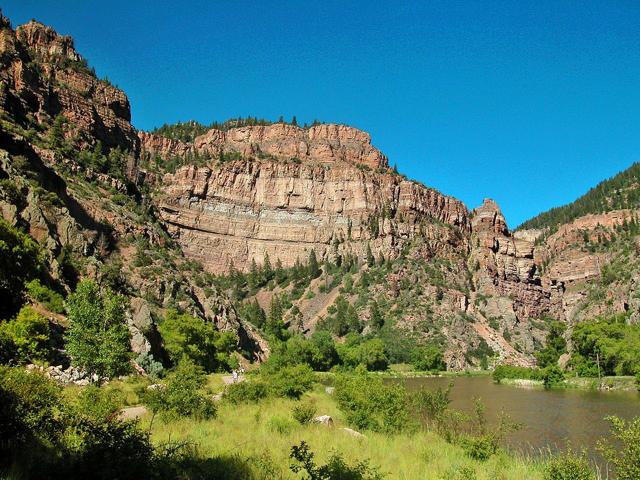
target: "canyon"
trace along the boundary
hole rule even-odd
[[[396,300],[403,285],[420,286],[413,303],[405,305],[394,326],[429,342],[440,337],[449,369],[478,368],[481,358],[465,354],[486,345],[493,353],[492,361],[534,366],[534,353],[545,342],[545,319],[556,319],[569,324],[597,315],[623,312],[638,302],[633,295],[639,276],[609,285],[600,300],[589,303],[591,289],[601,280],[602,267],[613,261],[616,252],[586,248],[598,240],[611,238],[617,228],[634,218],[636,210],[624,209],[585,215],[555,229],[510,231],[498,205],[490,199],[471,211],[460,201],[398,174],[364,131],[340,124],[320,124],[305,128],[283,122],[209,130],[188,142],[134,129],[128,96],[107,81],[98,79],[74,48],[72,40],[35,21],[14,29],[3,16],[0,20],[0,107],[3,119],[1,177],[19,185],[25,199],[17,202],[4,187],[0,201],[3,217],[24,228],[47,248],[53,278],[63,278],[58,258],[67,248],[83,260],[84,275],[98,277],[101,268],[117,256],[130,281],[131,323],[138,351],[151,350],[158,341],[154,317],[176,305],[225,330],[237,332],[241,347],[252,360],[264,360],[270,348],[258,330],[239,315],[227,293],[203,281],[199,269],[187,270],[194,262],[210,275],[224,276],[234,271],[249,272],[267,258],[285,268],[306,263],[312,252],[321,264],[337,263],[341,259],[355,257],[359,276],[368,271],[367,256],[393,263],[394,270],[369,290],[389,299],[392,311],[401,311]],[[88,168],[50,139],[57,123],[71,151],[122,151],[123,176]],[[326,312],[342,287],[337,286],[307,313],[304,299],[294,302],[303,317],[300,332],[313,333],[320,312]],[[137,266],[135,241],[142,239],[162,253],[149,265]],[[39,176],[41,188],[36,190],[16,158],[25,158]],[[48,206],[43,189],[63,200]],[[369,319],[368,310],[361,306],[357,313],[365,324]],[[95,192],[83,182],[88,178],[100,187]],[[253,297],[271,299],[267,290]],[[179,163],[176,169],[165,168],[170,161]],[[161,256],[172,250],[170,262]],[[104,242],[110,247],[97,254]],[[355,294],[347,297],[355,305]]]

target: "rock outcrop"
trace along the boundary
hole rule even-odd
[[[131,122],[130,104],[125,94],[105,80],[99,80],[75,48],[71,37],[58,35],[53,29],[33,20],[13,31],[8,20],[0,15],[0,108],[26,128],[34,128],[36,124],[49,123],[58,115],[63,115],[68,121],[66,136],[77,141],[80,146],[92,145],[99,140],[108,148],[117,147],[137,153],[139,141]]]
[[[291,266],[298,260],[304,263],[313,248],[320,259],[351,252],[362,257],[368,244],[376,255],[395,257],[404,244],[435,221],[464,230],[468,228],[468,212],[461,202],[397,175],[367,171],[347,162],[341,161],[330,167],[318,164],[246,159],[209,167],[188,166],[164,177],[161,196],[158,200],[161,216],[187,255],[200,260],[208,270],[217,273],[226,272],[232,262],[236,268],[247,271],[253,260],[261,264],[266,252],[274,261],[279,258],[284,266]]]
[[[331,164],[343,162],[375,169],[388,169],[388,160],[379,150],[372,146],[369,134],[349,126],[333,124],[323,124],[304,129],[296,126],[282,123],[276,123],[268,126],[249,126],[234,128],[224,131],[212,129],[200,136],[196,137],[193,143],[187,143],[143,132],[139,134],[143,150],[151,155],[157,155],[163,158],[184,156],[189,153],[216,159],[227,153],[233,152],[245,157],[266,158],[325,164]]]

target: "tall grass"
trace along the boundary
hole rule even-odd
[[[235,463],[244,462],[243,478],[300,478],[289,470],[291,446],[304,440],[309,444],[319,462],[325,462],[332,453],[339,452],[349,464],[367,459],[390,479],[454,479],[503,480],[542,479],[542,467],[538,462],[522,459],[502,452],[483,462],[474,461],[466,456],[461,448],[447,443],[435,434],[428,432],[388,435],[365,432],[366,438],[355,438],[340,428],[347,426],[344,418],[331,397],[319,385],[311,392],[304,395],[303,400],[316,406],[318,415],[331,415],[336,425],[330,427],[315,425],[302,425],[294,421],[291,412],[297,401],[272,397],[255,404],[230,405],[224,402],[220,404],[217,418],[209,421],[181,420],[164,423],[154,420],[152,427],[152,438],[155,443],[171,441],[189,441],[196,444],[201,455],[212,460],[233,458]],[[141,426],[148,429],[150,419],[146,417]],[[226,478],[236,478],[231,474]]]

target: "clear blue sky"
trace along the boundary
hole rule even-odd
[[[15,26],[35,18],[75,38],[77,47],[100,74],[124,89],[131,100],[134,126],[146,130],[166,122],[195,119],[204,123],[239,115],[272,118],[297,116],[299,122],[319,120],[349,124],[370,132],[374,142],[403,173],[464,201],[471,208],[488,196],[499,202],[511,227],[550,207],[571,201],[599,181],[640,160],[640,1],[417,1],[413,2],[281,1],[185,1],[181,2],[4,0],[2,7]]]

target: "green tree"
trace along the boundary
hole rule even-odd
[[[128,372],[130,368],[130,334],[125,321],[125,310],[126,300],[123,296],[115,294],[107,289],[101,292],[97,284],[89,279],[79,283],[75,292],[68,296],[66,303],[66,308],[70,325],[66,335],[66,347],[72,359],[72,363],[83,368],[90,374],[96,374],[100,378],[111,378]]]
[[[213,324],[185,313],[181,314],[174,310],[168,310],[164,320],[159,326],[159,331],[163,339],[164,347],[173,363],[177,364],[185,357],[208,372],[229,369],[230,355],[237,345],[237,337],[231,332],[220,332],[216,330]]]
[[[3,336],[11,342],[9,347],[13,352],[13,360],[18,363],[24,363],[48,360],[51,354],[50,329],[48,320],[43,316],[38,313],[30,306],[24,306],[14,320],[0,324],[0,336]]]
[[[566,330],[566,325],[558,321],[554,321],[550,325],[545,347],[536,354],[537,364],[542,368],[552,365],[556,365],[561,355],[567,352],[566,341],[564,338],[564,334]]]
[[[318,277],[321,273],[321,272],[316,255],[315,249],[311,249],[309,256],[308,264],[307,269],[309,278],[314,279]]]
[[[444,362],[443,353],[441,348],[435,345],[428,345],[426,346],[415,349],[413,356],[413,365],[417,370],[426,371],[441,371],[446,369],[446,365]]]
[[[372,268],[375,264],[375,259],[374,257],[369,243],[367,243],[366,254],[367,265]]]
[[[24,283],[39,276],[42,271],[42,252],[37,243],[29,236],[18,229],[10,225],[7,221],[0,217],[0,319],[8,318],[16,313],[23,301]]]

